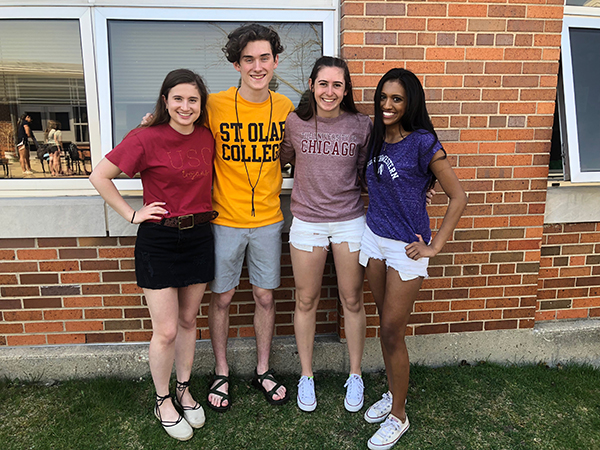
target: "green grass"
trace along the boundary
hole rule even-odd
[[[63,382],[51,385],[0,381],[0,450],[49,449],[61,450],[110,449],[213,449],[292,450],[363,449],[377,426],[365,422],[362,417],[365,409],[354,415],[343,409],[345,375],[329,373],[316,374],[318,406],[314,413],[300,412],[295,403],[296,376],[280,376],[292,392],[292,399],[287,405],[276,407],[268,405],[263,396],[252,387],[248,379],[233,378],[233,408],[228,412],[220,415],[205,407],[207,422],[189,442],[181,443],[168,437],[151,412],[154,390],[150,379],[132,380],[103,379]],[[483,363],[476,366],[459,366],[438,368],[412,367],[407,410],[412,426],[395,448],[402,449],[495,449],[591,450],[600,449],[600,371],[587,367],[548,368],[544,366],[507,367]],[[386,388],[384,374],[365,374],[366,406],[376,401]],[[209,381],[208,375],[192,377],[192,391],[204,405]]]

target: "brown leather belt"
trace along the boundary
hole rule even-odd
[[[159,224],[164,226],[178,228],[181,230],[190,229],[197,225],[209,222],[215,219],[218,215],[218,211],[210,211],[206,212],[162,219]]]

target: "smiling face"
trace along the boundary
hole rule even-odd
[[[268,87],[271,80],[278,65],[278,56],[273,57],[271,45],[268,41],[262,40],[249,42],[242,51],[239,62],[233,63],[234,67],[241,75],[241,86],[239,90],[240,95],[248,101],[257,102],[262,102],[268,98]]]
[[[397,81],[392,80],[385,82],[382,88],[380,100],[380,109],[381,107],[383,121],[386,128],[390,129],[395,128],[399,133],[402,129],[401,125],[397,126],[407,109],[408,101],[404,87]]]
[[[317,115],[321,117],[336,117],[340,115],[340,106],[343,99],[347,92],[344,79],[344,70],[338,67],[331,67],[327,66],[320,69],[315,80],[309,79],[309,85],[315,99],[317,111]]]
[[[196,85],[192,84],[183,83],[175,86],[168,92],[168,98],[163,98],[167,110],[170,117],[169,125],[177,131],[183,134],[189,134],[193,132],[194,128],[194,122],[199,118],[201,111],[201,95]]]

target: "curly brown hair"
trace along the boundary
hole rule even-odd
[[[259,24],[254,23],[241,26],[236,29],[229,34],[227,43],[222,49],[228,61],[232,63],[239,63],[243,49],[251,42],[258,41],[268,41],[271,46],[273,58],[284,51],[284,47],[281,44],[280,37],[273,28],[264,26]]]

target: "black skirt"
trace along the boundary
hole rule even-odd
[[[144,222],[139,225],[135,249],[135,267],[138,287],[152,289],[161,289],[171,287],[178,288],[212,281],[214,277],[214,244],[211,226],[209,222],[197,225],[189,229],[181,230],[151,222]]]

